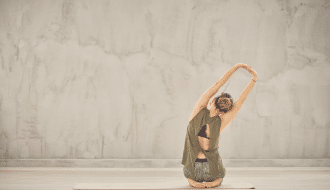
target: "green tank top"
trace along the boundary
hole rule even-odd
[[[215,116],[211,118],[209,115],[210,111],[206,108],[201,109],[198,113],[189,123],[186,134],[182,162],[180,163],[189,169],[193,170],[195,165],[195,161],[199,153],[199,152],[203,152],[209,164],[210,168],[210,172],[212,176],[217,176],[221,173],[222,169],[222,165],[219,163],[221,158],[218,151],[219,138],[220,132],[221,120],[219,116]],[[210,141],[208,150],[203,150],[199,144],[198,135],[199,131],[203,128],[201,127],[209,123],[210,131]]]

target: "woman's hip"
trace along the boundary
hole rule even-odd
[[[187,178],[193,179],[194,181],[201,182],[205,181],[206,182],[211,182],[219,178],[223,178],[225,175],[226,171],[223,165],[221,160],[219,160],[218,165],[218,167],[216,167],[220,170],[218,172],[219,174],[215,176],[211,174],[210,170],[210,166],[209,161],[208,163],[206,159],[196,159],[195,164],[196,165],[192,168],[187,167],[187,165],[183,167],[184,172],[184,176]]]

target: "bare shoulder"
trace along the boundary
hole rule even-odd
[[[192,113],[189,118],[189,122],[191,122],[191,120],[193,120],[196,115],[203,109],[207,107],[206,106],[203,106],[199,107],[195,107]]]

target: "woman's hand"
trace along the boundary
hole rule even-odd
[[[246,64],[237,64],[239,68],[244,68],[245,69],[255,77],[257,77],[258,76],[256,72],[256,71],[253,70],[252,67]]]

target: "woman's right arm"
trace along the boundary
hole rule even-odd
[[[245,64],[240,64],[241,68],[243,68],[253,75],[253,77],[247,86],[240,95],[240,97],[235,102],[233,105],[232,109],[223,115],[222,118],[221,124],[220,133],[224,130],[235,117],[239,111],[243,104],[243,103],[251,91],[254,85],[257,80],[258,75],[257,74],[251,67]]]
[[[248,95],[251,91],[254,86],[254,85],[257,80],[258,76],[256,72],[256,71],[253,70],[251,66],[245,64],[241,64],[241,68],[242,68],[246,69],[249,73],[253,75],[253,77],[247,87],[244,89],[239,98],[240,101],[244,102]]]

